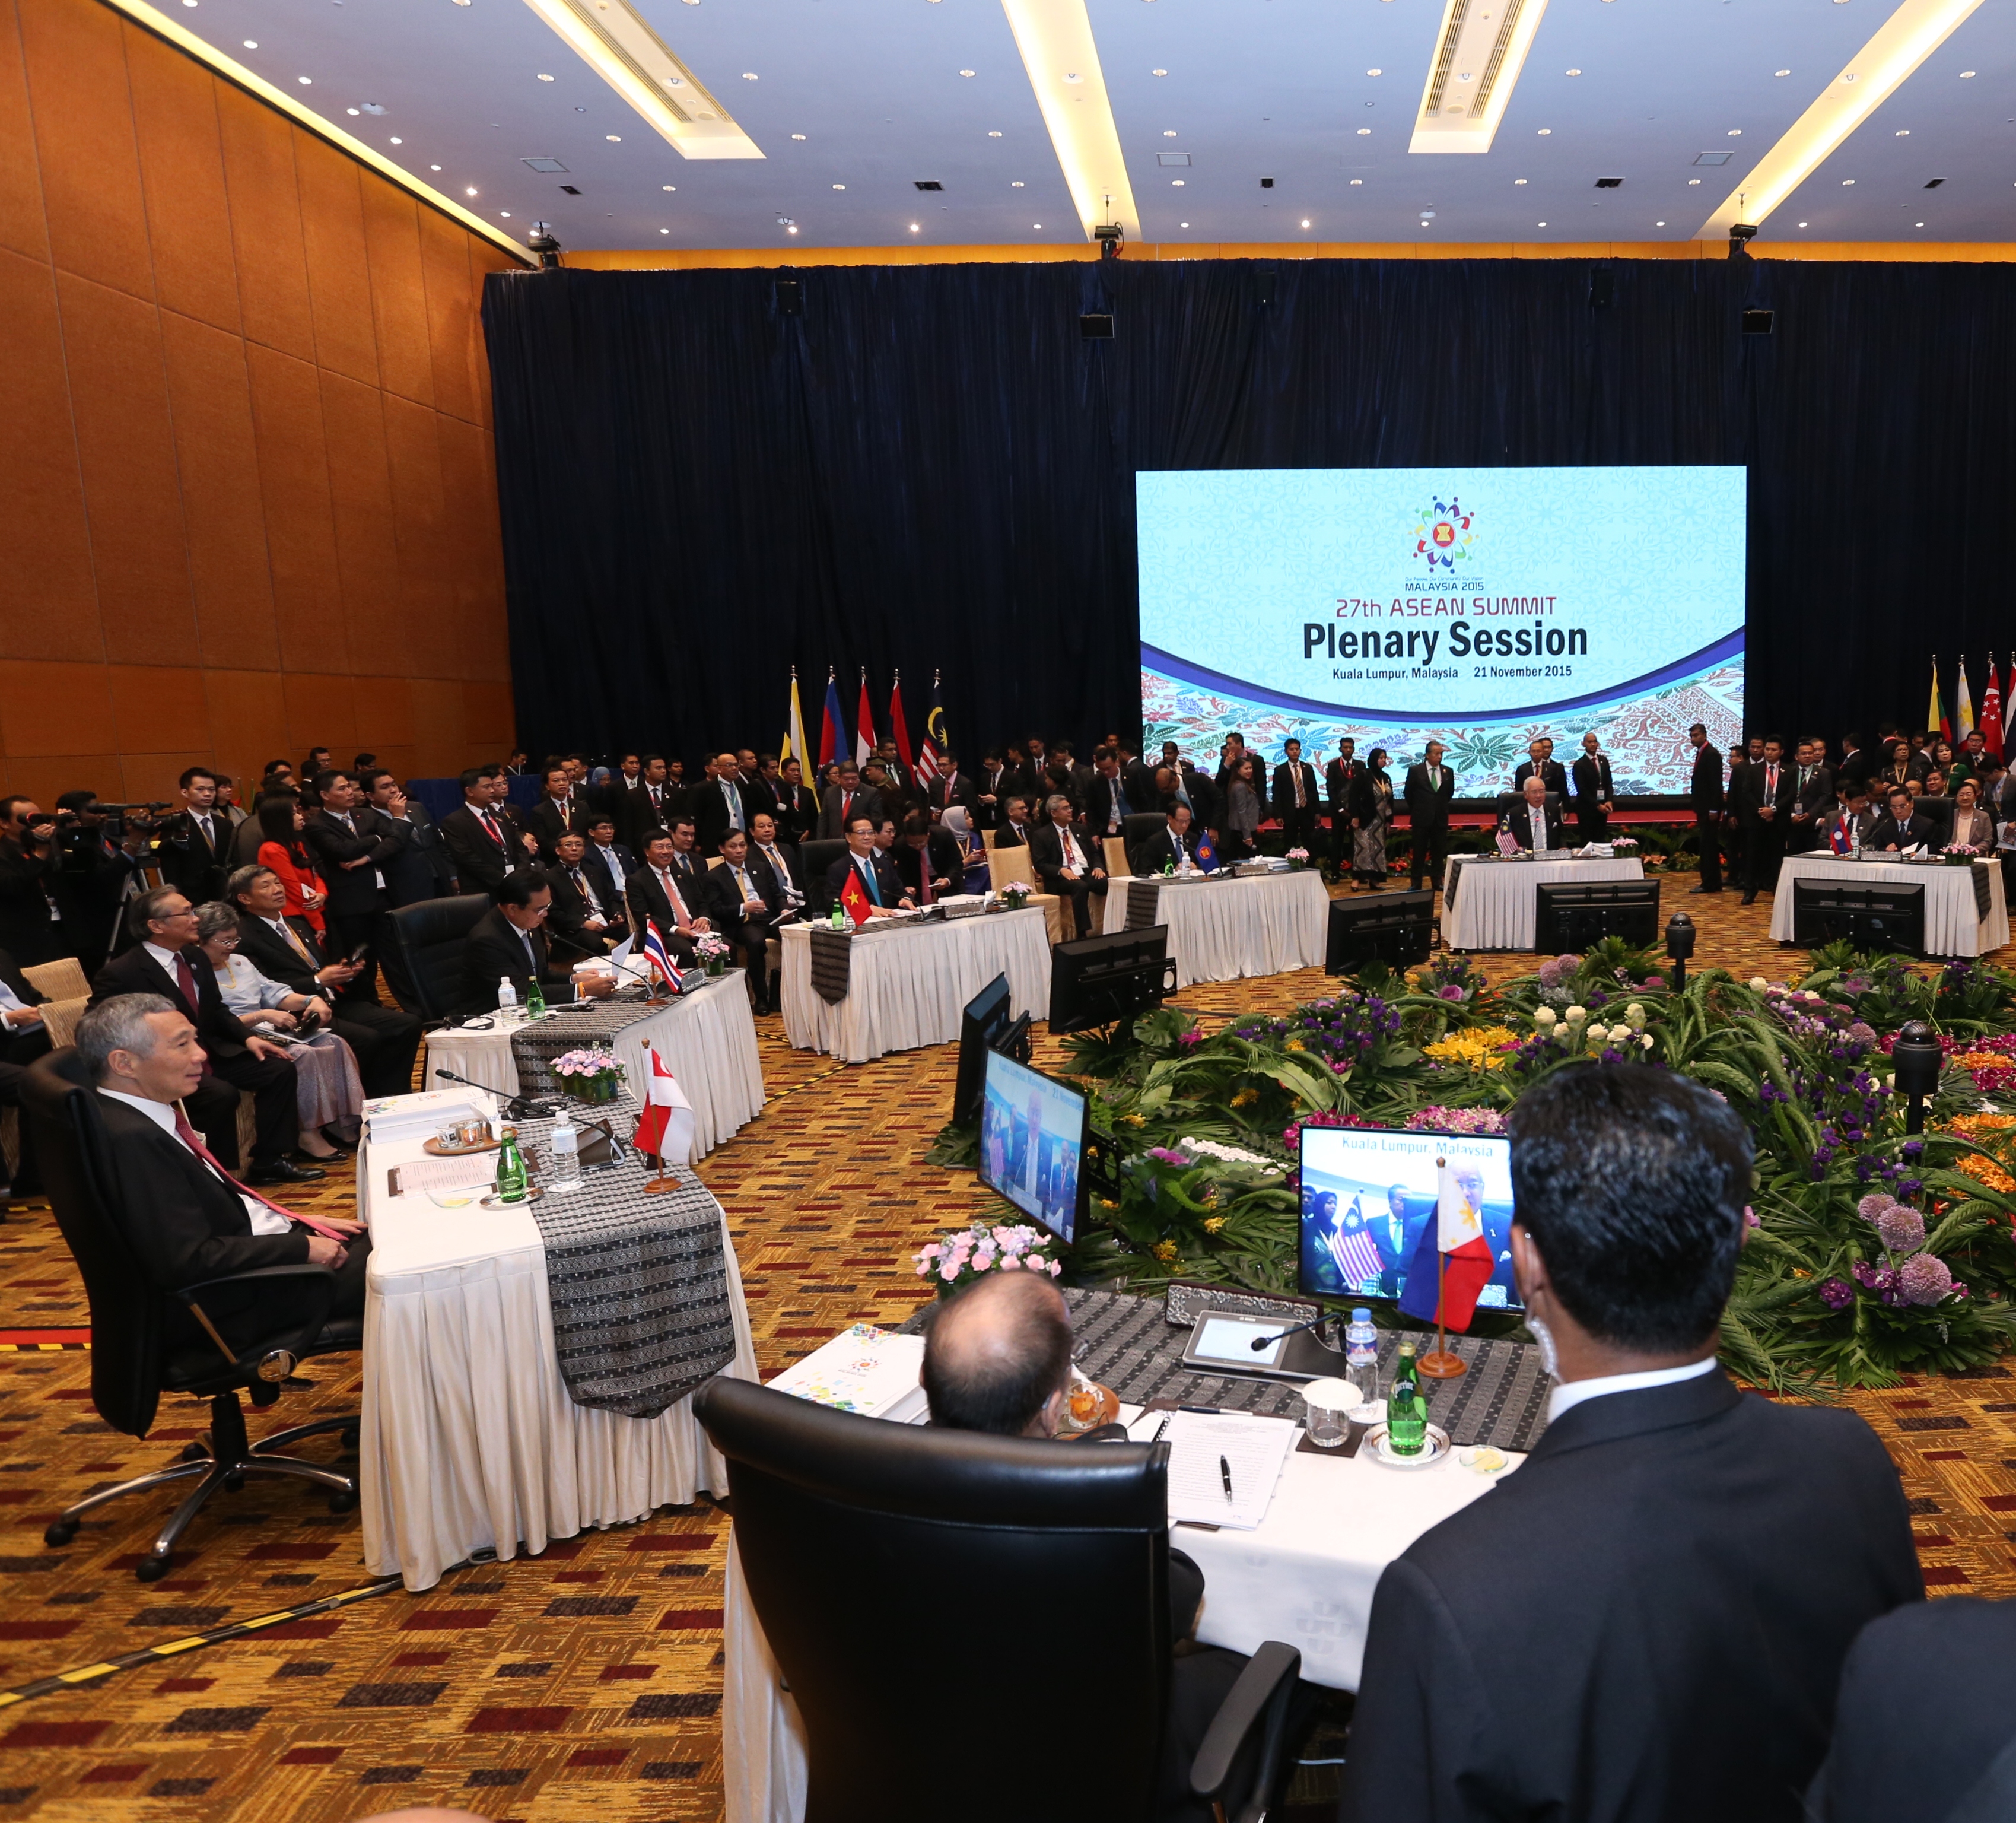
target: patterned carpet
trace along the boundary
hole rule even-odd
[[[707,1504],[553,1546],[539,1558],[461,1569],[423,1597],[396,1591],[347,1609],[175,1655],[0,1709],[0,1820],[186,1818],[257,1823],[335,1823],[425,1800],[534,1823],[710,1823],[720,1814],[719,1691],[724,1519]],[[120,1502],[60,1552],[41,1543],[47,1517],[89,1488],[160,1465],[203,1427],[200,1406],[165,1403],[154,1435],[136,1443],[96,1420],[74,1331],[88,1319],[74,1270],[47,1210],[30,1206],[0,1226],[0,1331],[56,1336],[0,1358],[0,1690],[364,1583],[357,1520],[284,1483],[225,1497],[196,1522],[172,1575],[149,1588],[129,1574],[165,1506]],[[954,1051],[948,1047],[847,1068],[789,1050],[772,1019],[759,1022],[769,1104],[761,1118],[701,1167],[731,1217],[763,1370],[772,1373],[852,1320],[898,1323],[927,1295],[905,1262],[916,1245],[986,1205],[972,1177],[920,1162],[947,1108]],[[1936,1592],[2016,1593],[2016,1374],[2000,1368],[1980,1379],[1935,1381],[1852,1400],[1891,1447],[1912,1499],[1928,1580]],[[1768,902],[1746,910],[1731,895],[1687,902],[1701,928],[1699,960],[1780,975],[1787,955],[1767,940]],[[1187,990],[1179,1003],[1212,1016],[1286,1007],[1327,987],[1313,972]],[[356,1406],[355,1366],[317,1361],[255,1432]],[[348,1185],[334,1178],[303,1206],[347,1208]],[[1493,977],[1524,971],[1531,958],[1491,957]]]

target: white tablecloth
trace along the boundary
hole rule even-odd
[[[791,1045],[860,1063],[886,1053],[956,1040],[964,1006],[999,973],[1009,976],[1012,1014],[1046,1017],[1049,1003],[1050,953],[1044,912],[1032,905],[1020,910],[978,915],[856,935],[851,949],[848,994],[837,1003],[828,1004],[811,985],[810,928],[801,924],[783,926],[783,1016]]]
[[[423,1193],[388,1196],[388,1169],[423,1157],[422,1138],[361,1149],[357,1205],[372,1234],[365,1331],[361,1464],[362,1528],[366,1565],[375,1575],[400,1574],[412,1591],[432,1587],[446,1569],[488,1547],[505,1560],[587,1529],[642,1520],[662,1504],[690,1503],[697,1492],[725,1490],[725,1468],[682,1400],[653,1421],[575,1406],[557,1368],[542,1241],[529,1209],[437,1208]],[[736,1356],[724,1372],[750,1380],[758,1377],[739,1271],[724,1218],[723,1238],[736,1335]]]
[[[625,1066],[627,1086],[639,1101],[649,1074],[644,1045],[654,1045],[692,1103],[695,1118],[694,1161],[704,1157],[760,1113],[765,1097],[756,1035],[742,971],[732,970],[622,1029],[611,1047]],[[451,1088],[431,1076],[433,1067],[445,1067],[501,1094],[517,1094],[520,1086],[508,1029],[478,1032],[450,1030],[428,1034],[426,1082],[430,1087]]]
[[[1786,856],[1782,861],[1773,904],[1769,935],[1777,942],[1795,942],[1795,881],[1802,877],[1855,885],[1923,884],[1925,949],[1931,956],[1971,957],[1987,953],[2007,944],[2011,938],[2000,859],[1977,861],[1972,866],[1984,870],[1989,884],[1989,906],[1985,919],[1978,913],[1973,879],[1967,870],[1956,867],[1839,860],[1811,855]]]
[[[1481,862],[1453,856],[1447,863],[1442,935],[1450,950],[1534,950],[1536,940],[1537,888],[1543,884],[1589,884],[1611,881],[1637,881],[1644,876],[1638,858]],[[1456,881],[1454,906],[1447,905],[1449,880]]]
[[[1319,870],[1310,868],[1269,875],[1165,884],[1158,898],[1157,917],[1169,928],[1169,950],[1177,963],[1179,985],[1264,975],[1323,965],[1330,900]],[[1126,880],[1115,880],[1107,898],[1103,928],[1111,934],[1125,928],[1129,896]]]
[[[1465,1468],[1453,1456],[1425,1470],[1384,1468],[1363,1452],[1352,1458],[1327,1458],[1291,1450],[1266,1519],[1252,1532],[1175,1528],[1171,1542],[1194,1558],[1205,1576],[1206,1594],[1197,1635],[1201,1642],[1249,1655],[1270,1638],[1298,1647],[1302,1653],[1301,1677],[1334,1688],[1356,1690],[1374,1590],[1384,1568],[1427,1530],[1483,1495],[1513,1469],[1486,1478]],[[723,1725],[725,1823],[802,1823],[807,1794],[805,1735],[794,1702],[784,1690],[732,1547],[725,1580]],[[1122,1417],[1132,1421],[1137,1408],[1123,1406]]]

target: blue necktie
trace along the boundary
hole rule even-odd
[[[871,860],[862,863],[862,867],[872,902],[879,908],[882,905],[877,874]]]

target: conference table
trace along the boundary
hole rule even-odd
[[[1537,892],[1541,884],[1582,884],[1643,880],[1643,869],[1639,858],[1579,858],[1565,855],[1558,859],[1522,860],[1460,856],[1447,857],[1443,887],[1442,933],[1449,949],[1532,951],[1536,947]]]
[[[1159,887],[1153,921],[1167,927],[1168,953],[1176,962],[1179,985],[1267,975],[1323,965],[1325,957],[1330,899],[1319,869],[1307,868],[1234,877],[1221,873],[1189,879],[1114,879],[1107,895],[1103,929],[1110,935],[1128,928],[1133,889],[1150,883]]]
[[[361,1511],[365,1564],[374,1575],[399,1575],[410,1591],[432,1588],[446,1569],[488,1548],[505,1560],[584,1530],[641,1520],[663,1505],[689,1504],[698,1492],[725,1490],[726,1468],[692,1415],[689,1396],[649,1420],[574,1403],[559,1366],[544,1241],[531,1205],[441,1207],[423,1190],[391,1194],[390,1173],[423,1159],[423,1134],[363,1146],[356,1157],[358,1212],[372,1234],[365,1322],[360,1459]],[[725,1219],[715,1202],[733,1325],[733,1356],[722,1372],[751,1380],[758,1377],[739,1272]],[[495,1103],[473,1094],[481,1111],[495,1119]],[[707,1195],[693,1180],[686,1193]],[[597,1194],[594,1178],[579,1197]]]
[[[782,926],[782,1018],[791,1045],[860,1063],[888,1053],[952,1041],[959,1036],[963,1008],[999,974],[1009,977],[1012,1014],[1045,1017],[1049,1003],[1050,946],[1045,910],[1033,904],[1019,910],[921,921],[870,920],[848,942],[848,978],[843,997],[829,1002],[814,984],[812,926]]]
[[[653,1010],[634,1003],[637,1018],[608,1036],[609,1046],[625,1066],[625,1085],[640,1099],[649,1069],[645,1047],[653,1047],[677,1079],[695,1111],[693,1161],[703,1158],[761,1112],[765,1098],[756,1033],[742,970],[729,970]],[[431,1074],[435,1067],[445,1067],[502,1096],[524,1093],[510,1043],[513,1034],[526,1029],[522,1022],[474,1030],[459,1026],[427,1034],[426,1082],[430,1087],[444,1086]],[[542,1031],[563,1036],[571,1022],[583,1025],[582,1046],[590,1046],[595,1036],[586,1027],[607,1025],[610,1011],[624,1003],[605,1000],[592,1002],[577,1016],[567,1008],[551,1009]]]
[[[1938,864],[1870,861],[1816,852],[1784,857],[1773,899],[1769,935],[1780,942],[1795,942],[1796,881],[1803,879],[1824,881],[1831,886],[1923,885],[1924,892],[1924,950],[1928,955],[1960,957],[1977,957],[2000,949],[2011,939],[2003,878],[1999,857],[1976,859],[1967,868]]]

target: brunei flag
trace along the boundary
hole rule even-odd
[[[1465,1331],[1472,1318],[1479,1295],[1490,1277],[1494,1261],[1483,1228],[1481,1210],[1474,1207],[1444,1158],[1437,1159],[1438,1202],[1435,1220],[1424,1224],[1398,1304],[1402,1311],[1425,1322],[1438,1322],[1450,1330]]]

